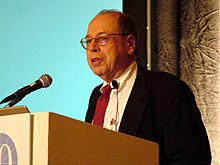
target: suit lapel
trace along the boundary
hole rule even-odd
[[[92,123],[92,121],[94,117],[95,110],[97,101],[100,95],[101,95],[100,89],[102,85],[102,84],[98,86],[93,90],[93,91],[90,97],[88,110],[87,111],[85,121],[91,123]]]
[[[149,96],[146,83],[146,76],[147,72],[143,69],[138,66],[137,76],[132,90],[128,101],[123,115],[119,129],[119,132],[121,132],[132,135],[136,135],[142,118],[143,113],[149,103]]]

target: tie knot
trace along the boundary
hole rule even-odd
[[[110,95],[112,88],[111,90],[110,84],[108,84],[104,87],[103,91],[103,95]]]

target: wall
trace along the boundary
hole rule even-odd
[[[27,85],[38,79],[42,74],[47,73],[53,78],[53,84],[47,89],[42,89],[27,96],[17,105],[27,105],[31,112],[47,111],[51,111],[81,120],[83,120],[87,109],[88,101],[91,92],[94,87],[102,82],[98,77],[94,76],[87,65],[85,51],[81,46],[79,41],[86,35],[87,25],[92,17],[96,15],[101,10],[114,8],[122,11],[122,0],[112,1],[86,0],[82,1],[62,0],[21,0],[17,1],[13,0],[7,0],[5,1],[0,1],[0,58],[0,100],[22,87]],[[1,107],[6,106],[1,104]]]

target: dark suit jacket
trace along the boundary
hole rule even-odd
[[[159,147],[160,165],[209,165],[211,161],[211,156],[209,143],[205,128],[201,119],[200,111],[197,107],[194,97],[189,87],[185,83],[174,76],[166,73],[147,71],[138,66],[137,76],[129,98],[120,124],[119,131],[120,132],[158,143]],[[91,95],[85,121],[91,123],[93,119],[95,108],[97,100],[101,93],[100,93],[99,89],[101,85],[98,85],[93,91]]]

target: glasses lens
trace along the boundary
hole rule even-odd
[[[83,48],[87,49],[89,48],[91,43],[93,39],[95,39],[95,41],[99,46],[103,46],[107,44],[108,42],[108,34],[98,34],[95,38],[88,38],[86,37],[82,39],[81,40],[80,42]]]
[[[82,38],[80,42],[82,46],[82,47],[86,49],[87,47],[87,40],[88,39],[84,38],[83,39]]]
[[[108,35],[106,34],[100,34],[96,36],[96,42],[99,43],[97,44],[102,46],[107,44],[108,40]]]

